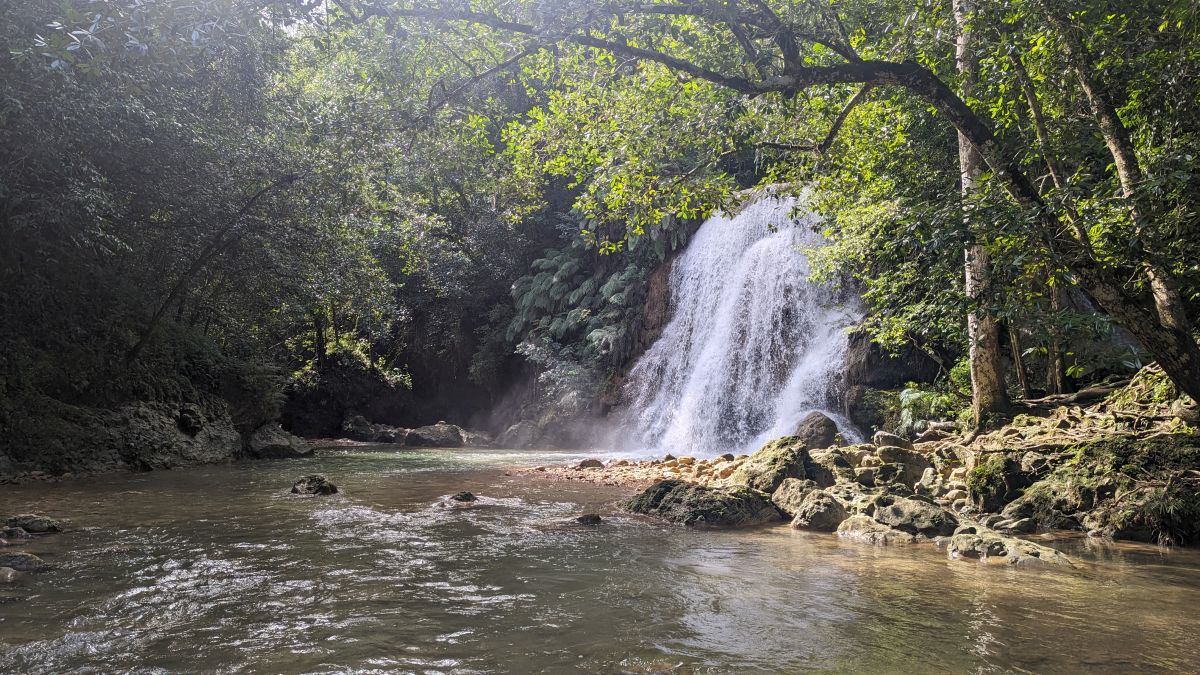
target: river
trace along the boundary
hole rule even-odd
[[[9,548],[36,552],[51,568],[0,587],[0,672],[811,672],[1180,672],[1200,669],[1200,553],[1070,539],[1063,544],[1081,561],[1078,572],[1020,569],[949,560],[935,544],[880,549],[781,526],[743,532],[687,530],[620,514],[617,488],[540,478],[515,468],[577,460],[572,453],[482,450],[419,450],[381,446],[320,450],[312,459],[253,462],[0,488],[0,513],[37,512],[73,520],[73,531]],[[296,476],[322,472],[343,489],[336,496],[303,498],[288,494]],[[481,497],[469,506],[450,506],[445,497],[464,489]],[[574,516],[597,512],[606,520],[599,526],[577,525]]]

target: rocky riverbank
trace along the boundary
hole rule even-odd
[[[739,527],[789,520],[793,527],[837,532],[838,536],[879,545],[931,541],[944,545],[951,556],[1025,564],[1071,565],[1063,554],[1026,538],[1042,531],[1079,529],[1094,537],[1172,544],[1192,544],[1200,540],[1200,437],[1196,433],[1196,404],[1179,396],[1156,368],[1147,368],[1125,386],[1103,394],[1037,402],[1006,425],[986,434],[955,434],[936,428],[913,440],[878,432],[868,444],[844,445],[828,434],[813,433],[776,439],[751,455],[725,455],[710,459],[672,456],[646,461],[590,459],[570,467],[535,467],[530,473],[563,480],[583,480],[644,490],[629,501],[628,510],[688,525]]]
[[[213,396],[185,403],[136,402],[110,408],[69,405],[43,396],[38,406],[6,411],[6,434],[0,440],[0,484],[50,480],[61,480],[116,471],[144,471],[246,459],[270,459],[308,456],[313,451],[307,443],[282,429],[276,421],[266,421],[249,426],[237,424],[226,400]]]

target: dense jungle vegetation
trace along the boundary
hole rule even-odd
[[[420,424],[481,414],[504,401],[514,383],[540,381],[539,395],[513,404],[593,409],[642,345],[647,279],[714,209],[733,208],[757,187],[782,183],[810,197],[831,245],[813,253],[821,276],[860,287],[871,312],[863,330],[886,349],[918,348],[944,366],[933,405],[949,416],[972,400],[974,421],[985,425],[1016,399],[1055,393],[1157,360],[1180,390],[1200,399],[1200,352],[1195,337],[1200,281],[1200,9],[1190,0],[871,0],[67,0],[29,0],[0,5],[0,418],[11,424],[56,403],[103,408],[134,400],[184,401],[212,393],[232,401],[249,424],[279,416],[285,391],[295,398],[350,369],[396,395],[390,423]]]

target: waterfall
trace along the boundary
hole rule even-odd
[[[822,244],[813,213],[797,216],[797,199],[764,196],[733,216],[715,215],[702,225],[670,272],[673,314],[662,335],[632,368],[624,392],[627,432],[631,443],[640,448],[696,455],[749,451],[768,439],[793,433],[800,419],[815,410],[834,418],[847,440],[860,440],[856,429],[838,412],[847,339],[844,329],[861,318],[856,299],[829,286],[810,283],[808,262],[802,251]]]

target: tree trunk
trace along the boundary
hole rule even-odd
[[[1023,361],[1022,351],[1018,329],[1010,320],[1008,323],[1008,332],[1010,340],[1011,356],[1014,369],[1016,371],[1023,399],[1028,401],[1031,397],[1031,391],[1025,367]]]
[[[315,356],[319,371],[326,365],[328,351],[324,312],[325,310],[321,309],[313,313],[314,342]]]
[[[1145,238],[1151,211],[1143,202],[1137,187],[1145,178],[1127,129],[1117,113],[1109,91],[1091,74],[1094,70],[1083,44],[1079,42],[1071,27],[1055,14],[1050,17],[1058,29],[1071,67],[1085,95],[1094,118],[1113,160],[1122,194],[1139,237]],[[1154,260],[1148,259],[1143,262],[1143,270],[1148,280],[1160,321],[1165,327],[1190,332],[1190,325],[1178,285],[1169,272]]]
[[[1046,386],[1048,394],[1062,394],[1067,392],[1065,367],[1063,352],[1062,336],[1057,321],[1058,314],[1066,307],[1066,294],[1061,284],[1055,283],[1049,288],[1051,311],[1055,319],[1051,322],[1049,343],[1047,347],[1047,367]]]
[[[991,277],[990,259],[982,243],[974,243],[965,249],[965,291],[971,306],[967,317],[973,410],[976,427],[984,425],[993,414],[1009,407],[1003,371],[998,325],[995,319],[984,307],[990,291]],[[959,29],[956,44],[956,61],[959,72],[963,75],[961,99],[969,100],[976,85],[978,66],[973,43],[973,30],[970,25],[974,9],[968,0],[954,0],[954,16]],[[965,205],[976,190],[984,168],[983,158],[972,142],[961,131],[958,136],[961,177],[961,189]],[[974,231],[969,211],[965,217],[966,226]]]

